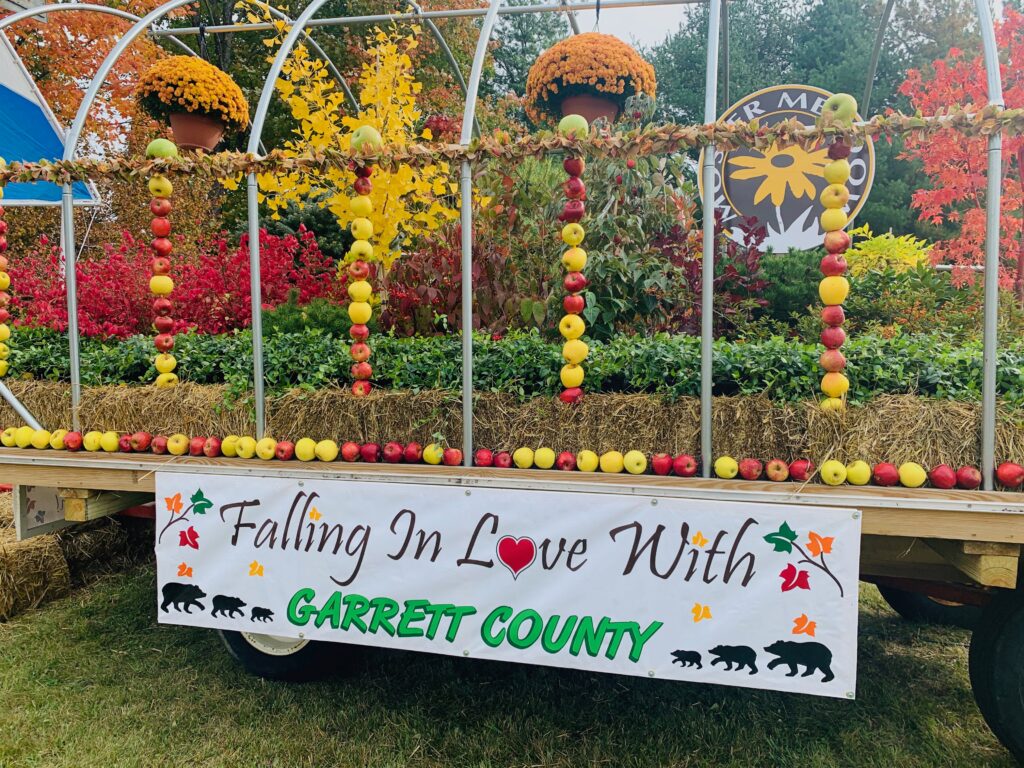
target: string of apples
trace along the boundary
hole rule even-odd
[[[8,308],[10,301],[9,289],[12,282],[7,271],[9,261],[5,255],[8,247],[7,237],[8,225],[4,219],[5,213],[4,207],[0,204],[0,378],[6,376],[9,370],[9,360],[10,349],[7,343],[11,336],[11,329],[7,323],[10,317]],[[0,184],[0,202],[4,196],[4,185]],[[0,157],[0,167],[6,165],[6,161]]]
[[[172,227],[169,216],[173,208],[170,199],[173,192],[173,186],[170,180],[162,174],[157,173],[151,176],[148,182],[148,189],[151,195],[150,210],[153,216],[150,223],[150,230],[153,237],[151,244],[153,255],[151,266],[150,291],[153,296],[154,324],[157,335],[153,338],[157,353],[153,363],[158,373],[154,384],[159,388],[174,387],[178,382],[176,358],[171,354],[174,347],[173,320],[171,313],[173,306],[170,296],[175,286],[170,274],[171,264],[170,257],[173,247],[170,237]],[[177,147],[169,140],[161,138],[152,141],[146,148],[146,158],[163,158],[176,157],[178,153]]]
[[[851,169],[848,158],[852,147],[844,137],[837,137],[829,144],[827,154],[829,162],[823,169],[824,179],[828,182],[819,199],[825,209],[820,218],[826,253],[819,266],[824,277],[819,284],[819,296],[824,306],[821,315],[824,326],[820,338],[826,348],[818,360],[825,373],[821,381],[821,389],[825,396],[819,405],[823,411],[841,411],[845,409],[845,397],[849,389],[849,381],[844,372],[848,362],[840,349],[847,339],[843,327],[845,314],[842,306],[849,294],[850,286],[846,277],[847,263],[844,254],[851,244],[851,237],[845,230],[849,220],[846,210],[850,196],[847,184]],[[820,124],[850,127],[857,114],[857,102],[850,94],[838,93],[824,101]]]
[[[352,324],[349,332],[353,342],[349,349],[353,363],[350,370],[353,380],[351,388],[352,394],[357,397],[364,397],[372,391],[371,379],[373,371],[370,361],[371,349],[367,342],[369,335],[368,323],[372,316],[372,307],[370,303],[373,293],[373,287],[369,281],[370,273],[369,261],[373,258],[374,251],[370,239],[373,234],[373,225],[370,217],[373,211],[373,203],[369,196],[373,188],[370,179],[373,171],[372,162],[359,162],[355,167],[356,178],[353,184],[354,196],[349,199],[349,205],[354,217],[350,225],[350,231],[355,239],[348,253],[349,260],[347,274],[350,281],[347,289],[350,300],[348,312]],[[354,131],[351,138],[351,147],[357,151],[368,150],[376,154],[382,147],[382,139],[377,129],[364,124]]]
[[[564,364],[560,372],[560,379],[564,388],[560,396],[561,401],[570,404],[578,402],[583,396],[582,386],[585,374],[583,363],[589,352],[588,346],[581,338],[587,329],[581,314],[585,307],[585,299],[582,293],[589,283],[583,272],[587,262],[587,254],[581,246],[586,232],[579,223],[585,214],[586,189],[581,177],[585,169],[584,158],[571,154],[562,163],[569,177],[563,186],[566,201],[559,218],[564,224],[561,233],[562,240],[568,247],[560,259],[566,272],[562,283],[567,293],[563,300],[564,315],[559,322],[559,331],[565,340],[563,347]],[[567,115],[558,124],[558,132],[566,138],[585,138],[589,133],[589,125],[581,115]]]

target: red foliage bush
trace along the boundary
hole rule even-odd
[[[172,258],[174,316],[178,321],[175,331],[191,328],[202,333],[219,333],[247,326],[251,323],[248,238],[244,235],[236,245],[229,243],[223,233],[199,246],[197,257]],[[119,246],[106,243],[102,257],[80,260],[76,267],[80,330],[83,335],[120,337],[151,332],[153,312],[149,283],[152,253],[148,243],[125,233]],[[319,250],[314,233],[301,227],[298,236],[279,237],[260,231],[260,267],[264,308],[272,308],[286,301],[290,292],[296,291],[299,305],[320,297],[341,301],[345,289],[336,278],[333,261]],[[42,236],[37,247],[11,259],[12,296],[17,324],[66,330],[68,320],[61,248]]]

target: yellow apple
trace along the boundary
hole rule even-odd
[[[623,456],[623,463],[627,472],[631,474],[643,474],[647,468],[647,459],[644,453],[637,450],[630,450]]]
[[[316,458],[315,450],[317,443],[310,438],[305,437],[298,440],[295,444],[294,453],[295,451],[295,457],[301,461],[310,461]]]
[[[51,437],[49,443],[50,448],[56,450],[64,450],[65,448],[63,440],[65,435],[69,432],[65,429],[57,429],[51,433]]]
[[[190,440],[186,435],[180,433],[176,433],[167,438],[167,452],[172,455],[178,456],[187,454],[189,452]]]
[[[104,452],[113,453],[119,450],[120,435],[115,431],[105,431],[100,438],[100,447]]]
[[[561,383],[564,387],[569,388],[580,387],[584,379],[584,368],[579,365],[567,364],[562,367],[560,374]]]
[[[238,458],[248,459],[255,456],[257,443],[253,437],[249,436],[242,436],[238,438],[236,445],[236,454]]]
[[[579,364],[587,357],[589,350],[587,344],[578,338],[566,341],[563,347],[563,358],[570,364]]]
[[[737,476],[738,470],[738,464],[735,459],[729,456],[722,456],[717,459],[714,464],[714,470],[717,477],[725,479],[731,479]]]
[[[562,336],[569,340],[574,340],[582,336],[586,329],[584,321],[577,315],[564,315],[559,322],[559,330]]]
[[[372,310],[370,304],[366,302],[353,302],[349,304],[348,313],[353,324],[366,324],[370,319],[372,315]]]
[[[226,457],[232,458],[237,457],[237,451],[239,436],[232,434],[224,437],[221,443],[221,454]]]
[[[256,456],[264,461],[274,459],[277,445],[277,441],[270,437],[264,437],[257,442],[256,447]]]
[[[368,218],[360,217],[355,219],[351,222],[350,229],[352,236],[357,240],[368,240],[373,234],[373,227],[372,223]]]
[[[577,246],[583,241],[585,234],[583,227],[577,223],[570,223],[565,225],[561,231],[561,235],[564,242],[571,246]]]
[[[542,469],[550,469],[554,464],[556,459],[556,455],[552,448],[542,447],[534,451],[533,462],[536,467]]]
[[[31,442],[32,447],[38,449],[45,449],[50,447],[51,433],[45,429],[42,429],[34,431]]]
[[[94,452],[99,451],[101,446],[100,443],[102,437],[102,433],[95,431],[88,431],[83,437],[83,446],[86,451]],[[187,440],[186,442],[186,449],[187,447]]]
[[[907,462],[900,465],[898,472],[900,483],[906,487],[913,488],[921,487],[927,481],[927,474],[921,465],[913,462]]]
[[[594,451],[588,450],[582,450],[577,455],[577,467],[580,471],[587,472],[595,472],[599,466],[599,457]]]
[[[840,159],[838,160],[833,160],[824,167],[823,174],[826,181],[830,184],[844,184],[850,176],[851,168],[847,159]]]
[[[442,463],[443,459],[444,450],[442,446],[436,443],[430,443],[423,449],[422,458],[425,463],[433,465],[438,465]]]
[[[15,436],[17,429],[13,427],[9,427],[0,434],[0,444],[6,447],[13,447],[16,445]]]
[[[845,277],[839,276],[829,276],[822,279],[819,284],[819,296],[824,304],[830,306],[841,305],[846,299],[849,293],[850,286],[848,281]]]
[[[337,458],[339,450],[337,443],[329,439],[325,439],[317,442],[315,446],[314,451],[317,459],[324,462],[332,462]]]
[[[850,484],[858,486],[866,485],[871,481],[872,473],[871,466],[862,460],[857,460],[847,465],[846,469],[847,473],[847,480]]]
[[[350,199],[350,209],[355,216],[360,217],[369,217],[373,209],[372,200],[366,196],[357,196]]]
[[[154,363],[157,371],[162,374],[173,372],[176,367],[176,358],[172,355],[167,353],[163,353],[156,356]]]
[[[824,483],[833,486],[837,486],[843,484],[847,479],[847,468],[842,462],[835,460],[828,460],[823,463],[819,469],[819,473]]]
[[[368,281],[360,280],[351,283],[348,287],[348,293],[350,298],[353,302],[362,303],[368,302],[372,294],[372,287]]]
[[[618,473],[622,471],[624,467],[624,457],[619,451],[608,451],[600,456],[599,465],[602,472],[611,473]]]
[[[585,251],[578,247],[572,247],[565,251],[562,256],[562,263],[567,272],[580,272],[584,269],[587,262],[587,255]]]

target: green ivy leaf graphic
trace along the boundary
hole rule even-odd
[[[793,551],[793,543],[797,538],[797,533],[787,525],[789,523],[784,521],[777,531],[764,536],[764,540],[773,546],[775,552],[783,552],[788,554]]]
[[[207,499],[201,489],[197,489],[195,493],[189,498],[193,505],[192,513],[198,515],[205,514],[208,509],[212,508],[213,504],[209,499]]]

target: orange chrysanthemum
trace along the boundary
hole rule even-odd
[[[621,107],[629,97],[642,93],[654,98],[656,89],[656,80],[653,66],[647,62],[630,46],[616,37],[595,32],[572,36],[556,44],[540,55],[529,71],[526,87],[526,113],[537,125],[547,121],[556,121],[561,117],[559,108],[563,99],[570,95],[588,93],[616,101]]]
[[[228,74],[201,58],[189,56],[172,56],[159,61],[142,76],[138,88],[138,97],[143,108],[156,119],[166,119],[169,113],[179,111],[203,113],[222,120],[229,128],[241,130],[249,126],[249,109],[247,100],[239,87]]]

